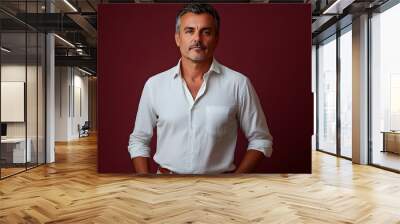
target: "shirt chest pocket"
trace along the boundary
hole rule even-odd
[[[205,126],[207,133],[213,136],[218,137],[224,136],[227,132],[229,128],[232,118],[233,109],[229,106],[207,106],[206,109],[206,119]]]

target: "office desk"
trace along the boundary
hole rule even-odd
[[[383,133],[383,148],[382,152],[390,152],[400,154],[400,132],[398,131],[388,131],[384,132],[380,132]]]
[[[20,163],[31,162],[31,148],[32,142],[30,138],[27,138],[27,140],[25,143],[25,138],[8,138],[4,139],[1,139],[1,156],[6,162],[7,163]],[[26,142],[28,143],[25,152],[25,148]]]

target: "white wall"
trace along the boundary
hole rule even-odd
[[[34,132],[36,137],[36,122],[37,118],[36,112],[37,103],[36,94],[36,66],[29,66],[25,67],[25,65],[11,64],[6,64],[1,66],[1,81],[5,82],[10,81],[26,82],[25,77],[27,74],[29,88],[27,86],[27,107],[28,133],[28,137],[30,137],[29,134]],[[25,137],[25,122],[7,122],[7,137]],[[2,111],[8,108],[1,108]],[[27,68],[27,73],[25,72]],[[41,72],[41,70],[38,71]]]
[[[7,65],[2,65],[1,68],[1,81],[18,81],[25,82],[26,69],[25,64],[23,65],[14,64],[11,64]],[[25,137],[25,123],[23,122],[10,122],[12,123],[7,123],[7,137]],[[32,67],[28,67],[28,71],[32,69]],[[5,108],[1,108],[1,110],[7,109]],[[27,73],[30,74],[30,72]]]
[[[88,76],[82,77],[80,71],[77,75],[77,70],[74,70],[75,75],[74,76],[74,84],[73,82],[74,88],[74,106],[72,116],[73,114],[72,125],[72,130],[71,134],[75,138],[79,137],[78,128],[77,130],[78,124],[83,125],[85,121],[88,121]]]
[[[314,107],[313,110],[314,115],[313,118],[313,127],[312,144],[312,150],[316,150],[316,112],[317,114],[316,105],[316,93],[317,95],[316,88],[316,48],[313,44],[312,49],[312,84],[313,102]]]
[[[69,104],[68,102],[69,98],[68,94],[69,92],[69,85],[70,81],[69,68],[65,67],[56,67],[55,70],[55,141],[68,141],[68,124],[69,110],[68,112]]]
[[[82,126],[88,119],[88,77],[75,68],[69,67],[56,67],[55,98],[55,141],[68,141],[79,138],[78,128],[78,124]]]

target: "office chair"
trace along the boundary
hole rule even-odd
[[[87,137],[89,134],[90,124],[89,126],[89,121],[85,121],[84,125],[81,128],[79,124],[78,126],[79,132],[79,138],[82,137]]]

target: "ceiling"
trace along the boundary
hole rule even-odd
[[[193,2],[182,0],[75,0],[47,0],[47,9],[46,6],[46,0],[24,1],[18,0],[0,0],[0,17],[2,34],[2,45],[13,49],[15,54],[29,54],[35,52],[36,46],[33,42],[29,44],[25,53],[25,41],[24,34],[20,32],[25,30],[27,27],[29,31],[50,32],[55,32],[60,38],[55,38],[56,50],[56,65],[85,66],[92,71],[96,71],[97,19],[97,8],[100,3],[149,3],[153,2],[160,3],[176,3]],[[238,0],[201,1],[203,2],[224,3],[234,3],[238,2],[257,3],[308,3],[312,5],[312,29],[313,39],[317,40],[325,35],[327,31],[331,27],[339,20],[349,16],[353,16],[383,4],[386,0],[341,0],[337,5],[334,0],[252,0],[248,1]],[[328,7],[330,11],[327,15],[323,13]],[[73,47],[61,39],[66,40],[75,46]]]

